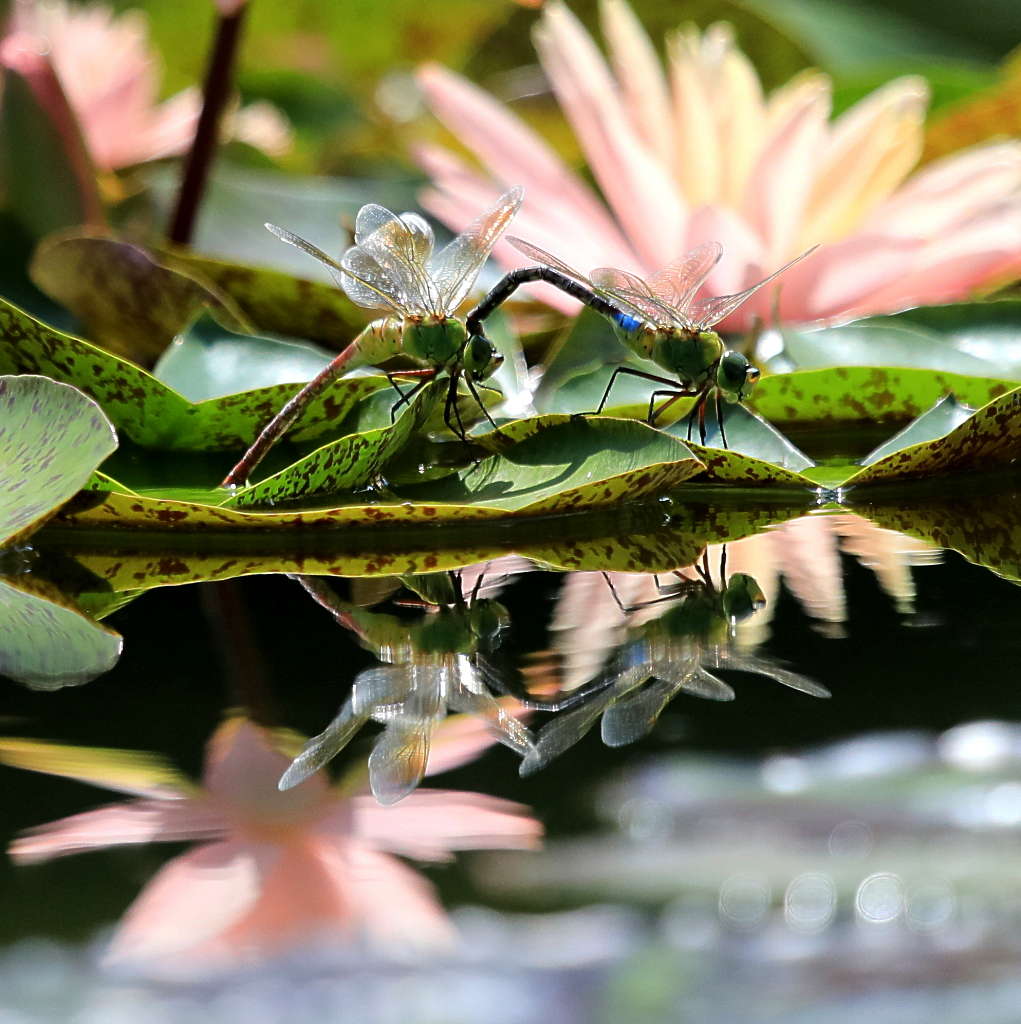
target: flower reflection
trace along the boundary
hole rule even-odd
[[[414,790],[425,772],[433,733],[450,710],[475,715],[497,741],[524,755],[533,745],[527,728],[514,717],[518,702],[497,700],[490,690],[503,688],[496,672],[484,655],[495,646],[507,620],[506,610],[493,599],[479,597],[484,573],[477,571],[469,600],[464,599],[461,579],[445,573],[406,578],[423,596],[421,619],[410,623],[392,614],[372,612],[340,599],[326,583],[311,577],[297,577],[306,590],[385,664],[356,675],[350,694],[327,729],[311,739],[280,780],[282,790],[298,784],[333,758],[370,719],[385,725],[375,744],[368,763],[371,790],[381,804],[393,804]]]
[[[224,722],[208,742],[202,786],[194,785],[153,754],[71,747],[17,739],[0,740],[0,760],[17,767],[73,778],[133,794],[136,798],[37,827],[14,840],[9,852],[16,862],[29,863],[93,849],[157,841],[198,840],[202,845],[169,861],[144,888],[119,925],[107,955],[111,963],[171,972],[230,967],[297,948],[362,942],[388,949],[443,947],[454,938],[451,923],[426,880],[392,854],[433,862],[449,861],[454,850],[494,847],[528,849],[537,846],[542,829],[522,806],[480,794],[423,789],[395,808],[382,808],[366,792],[360,768],[334,787],[321,775],[283,794],[276,785],[295,738],[237,715]],[[427,773],[438,773],[473,759],[492,741],[476,723],[452,718],[436,731]]]
[[[703,241],[722,241],[727,255],[707,281],[710,294],[736,293],[814,244],[826,243],[817,255],[786,274],[777,312],[786,323],[852,316],[956,299],[1021,267],[1021,146],[1012,141],[984,145],[939,161],[909,177],[921,154],[928,87],[914,75],[890,82],[829,123],[832,82],[818,71],[801,74],[768,97],[728,25],[680,29],[667,38],[668,76],[664,76],[654,46],[624,0],[604,0],[600,8],[612,69],[574,15],[559,1],[547,4],[535,30],[536,48],[550,84],[579,141],[609,210],[534,132],[490,96],[443,67],[427,66],[419,80],[433,112],[482,162],[496,182],[523,184],[528,194],[518,233],[576,265],[607,264],[640,273],[652,271]],[[422,146],[418,158],[437,186],[423,200],[431,211],[457,230],[466,224],[472,210],[502,190],[445,149]],[[729,317],[723,327],[737,331],[772,313],[765,294]],[[569,312],[574,306],[562,294],[545,288],[543,300]],[[510,249],[496,249],[497,258],[511,260]]]
[[[760,608],[765,600],[755,580],[745,573],[726,574],[725,564],[720,568],[721,585],[715,584],[706,564],[691,568],[694,578],[677,574],[664,590],[658,576],[623,577],[633,591],[654,587],[658,595],[630,606],[624,605],[609,574],[576,572],[564,581],[563,602],[598,609],[602,590],[609,594],[620,614],[622,636],[611,656],[604,650],[605,667],[594,667],[592,659],[586,659],[586,674],[593,682],[559,703],[566,707],[541,729],[533,750],[522,760],[522,775],[539,770],[585,735],[601,717],[602,740],[609,746],[621,746],[636,741],[649,732],[668,703],[682,691],[708,699],[724,701],[734,699],[734,691],[710,670],[731,669],[761,675],[815,697],[829,697],[828,691],[811,680],[776,663],[732,648],[732,628]],[[562,614],[558,614],[561,642],[569,650],[585,649],[585,644],[572,641]],[[587,636],[592,626],[586,617],[584,629]]]
[[[184,152],[193,139],[202,100],[197,89],[188,89],[158,104],[159,76],[157,59],[149,44],[146,17],[137,10],[115,15],[106,5],[71,5],[63,0],[22,0],[15,8],[10,31],[2,44],[3,62],[19,64],[18,52],[46,55],[75,114],[92,160],[100,170],[111,170]],[[256,103],[237,111],[228,129],[233,136],[274,156],[287,150],[291,144],[290,127],[281,114],[267,103]]]

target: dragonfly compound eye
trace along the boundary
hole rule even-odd
[[[765,606],[766,598],[756,580],[748,574],[735,573],[730,579],[722,596],[723,609],[728,620],[741,621]]]
[[[479,381],[483,380],[490,376],[503,362],[503,357],[499,355],[491,341],[482,335],[473,335],[466,343],[463,358],[464,368],[474,380]]]
[[[745,356],[735,351],[728,351],[721,357],[717,373],[717,385],[727,398],[732,401],[738,401],[748,396],[760,375],[759,370],[751,365]]]
[[[403,339],[405,351],[414,358],[438,366],[446,365],[457,357],[465,343],[466,333],[463,323],[453,318],[445,317],[406,321],[403,330]]]

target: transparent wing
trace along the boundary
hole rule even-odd
[[[548,266],[588,287],[593,287],[592,283],[587,276],[579,272],[541,248],[515,236],[508,236],[507,241],[520,252],[537,263]]]
[[[492,249],[520,207],[523,197],[523,188],[515,187],[503,195],[492,209],[481,215],[447,245],[435,258],[431,267],[432,278],[438,289],[441,304],[446,312],[452,313],[461,305],[473,286],[479,272],[491,253]]]
[[[428,759],[432,730],[437,721],[433,718],[414,715],[401,715],[390,720],[375,744],[368,760],[370,787],[378,802],[384,805],[392,805],[413,791],[424,777]]]
[[[347,700],[340,711],[323,732],[310,739],[279,780],[278,787],[282,791],[290,789],[304,781],[329,762],[337,753],[343,749],[368,718],[367,714],[356,713],[352,701]]]
[[[616,747],[627,745],[645,736],[653,727],[666,706],[681,688],[676,683],[660,678],[653,678],[643,685],[626,694],[608,707],[602,718],[601,733],[604,742],[607,746]]]
[[[814,246],[797,257],[761,281],[739,293],[707,299],[692,304],[688,311],[688,317],[694,327],[701,330],[709,328],[724,319],[739,307],[756,292],[812,253],[819,246]]]
[[[652,292],[659,298],[683,314],[712,270],[722,257],[723,247],[719,242],[707,242],[694,248],[650,277],[647,283]]]
[[[593,271],[591,277],[593,283],[599,292],[617,303],[628,306],[637,312],[642,319],[659,326],[670,326],[685,327],[689,324],[683,315],[654,294],[647,283],[635,275],[615,268],[603,267]]]
[[[404,311],[393,297],[392,283],[386,276],[379,273],[377,267],[373,272],[377,280],[363,278],[354,267],[348,269],[310,242],[287,230],[271,223],[265,223],[265,227],[278,238],[315,258],[329,269],[338,286],[357,304],[367,308],[383,308],[402,316]]]
[[[341,262],[346,269],[350,258],[356,263],[351,268],[366,267],[366,260],[377,264],[378,273],[391,280],[394,295],[408,311],[420,313],[440,312],[438,291],[428,274],[427,263],[432,251],[432,230],[422,218],[414,214],[398,215],[377,204],[369,204],[360,210],[356,220],[356,245],[348,250]]]
[[[704,660],[711,661],[712,667],[729,669],[764,676],[786,686],[815,697],[826,698],[832,696],[826,688],[807,677],[786,669],[767,659],[721,647],[717,647],[707,654]]]
[[[483,678],[496,676],[495,668],[479,659],[478,673],[476,677],[472,664],[467,659],[457,684],[453,686],[448,697],[448,704],[452,710],[477,716],[486,722],[487,728],[497,741],[523,755],[533,750],[534,744],[530,731],[516,718],[507,711],[484,687]]]
[[[540,729],[533,747],[522,760],[519,771],[522,776],[534,774],[570,748],[589,732],[617,691],[612,687],[607,687],[580,705],[568,711],[558,713]]]

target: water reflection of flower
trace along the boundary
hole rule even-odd
[[[3,60],[19,65],[19,50],[47,56],[76,115],[89,152],[97,168],[108,170],[182,153],[192,142],[202,100],[197,89],[187,89],[162,102],[157,102],[159,79],[157,58],[150,46],[145,15],[136,10],[115,15],[106,5],[71,5],[61,0],[34,1],[16,4],[10,32],[1,44]],[[290,127],[278,110],[263,102],[239,109],[228,128],[235,137],[271,154],[279,154],[291,146]]]
[[[137,798],[36,827],[15,840],[9,852],[16,862],[29,863],[93,849],[158,841],[197,840],[202,845],[167,862],[130,907],[112,940],[109,962],[159,971],[188,971],[231,966],[306,946],[363,942],[388,949],[444,947],[453,941],[453,928],[427,880],[392,854],[429,862],[449,861],[454,850],[485,848],[535,848],[542,829],[522,806],[481,794],[423,789],[392,809],[379,806],[368,794],[361,768],[333,787],[320,775],[283,794],[276,783],[289,758],[280,748],[295,746],[293,738],[239,716],[227,719],[209,741],[202,786],[198,788],[161,760],[145,753],[96,750],[10,739],[0,741],[0,760],[11,765],[73,778],[131,793]],[[428,772],[440,773],[475,758],[492,741],[477,724],[457,717],[437,730]]]
[[[915,76],[893,80],[830,123],[831,81],[823,73],[805,72],[766,98],[754,68],[734,42],[729,25],[681,29],[667,39],[669,81],[663,74],[653,45],[624,0],[604,0],[601,13],[613,71],[572,13],[560,2],[547,3],[534,35],[540,59],[610,210],[534,132],[490,96],[441,66],[423,68],[419,81],[435,114],[480,160],[497,182],[524,184],[529,199],[518,221],[518,233],[583,269],[603,263],[641,272],[658,268],[699,242],[722,241],[726,255],[706,284],[712,294],[735,293],[813,244],[825,243],[822,251],[784,276],[778,314],[788,323],[857,315],[957,299],[983,283],[1021,270],[1021,147],[1013,141],[984,145],[933,163],[908,178],[921,153],[928,88]],[[462,228],[474,209],[501,190],[444,148],[425,145],[418,154],[437,187],[425,196],[425,206],[451,226]],[[724,321],[724,329],[741,329],[770,312],[770,296],[764,294]],[[571,300],[546,288],[544,300],[571,311]],[[510,249],[496,249],[497,258],[516,260]]]

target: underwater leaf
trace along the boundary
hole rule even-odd
[[[92,341],[104,348],[148,368],[203,307],[211,308],[225,324],[240,332],[249,329],[245,317],[229,297],[188,273],[161,265],[149,252],[139,246],[107,236],[71,231],[48,237],[38,245],[29,269],[33,281],[42,291],[72,311],[85,324]]]
[[[976,410],[957,401],[956,397],[951,394],[941,399],[930,409],[914,420],[902,430],[860,460],[860,465],[869,466],[887,456],[910,446],[943,437],[973,415]]]
[[[448,383],[445,379],[432,381],[397,418],[392,425],[361,433],[347,435],[320,448],[283,470],[233,494],[225,504],[238,508],[267,505],[300,499],[313,499],[363,488],[376,481],[389,460],[418,433],[436,405],[447,392]]]
[[[333,282],[327,283],[302,276],[296,277],[278,270],[215,259],[186,250],[173,249],[161,255],[167,265],[185,270],[199,279],[211,282],[221,293],[229,296],[257,330],[320,342],[338,351],[367,323],[367,311],[355,305]],[[263,229],[268,241],[283,251],[290,249]],[[302,266],[306,274],[312,271],[312,266]],[[273,219],[280,216],[274,211]]]
[[[116,432],[97,404],[77,389],[41,376],[0,376],[0,545],[12,545],[37,529],[88,482],[94,469],[118,446]]]
[[[945,436],[908,447],[883,458],[850,477],[843,484],[847,487],[878,483],[891,483],[955,472],[984,471],[1016,465],[1021,457],[1021,386],[984,406]]]
[[[305,343],[238,334],[222,326],[208,313],[203,313],[166,348],[153,369],[153,375],[191,401],[195,402],[284,383],[303,383],[315,377],[332,359],[332,354]]]
[[[27,575],[0,579],[0,674],[36,689],[49,690],[85,683],[112,668],[120,656],[123,641],[119,634],[86,616],[53,585]]]
[[[300,388],[300,384],[280,384],[193,404],[138,366],[78,338],[51,328],[0,298],[0,373],[43,374],[75,386],[97,401],[122,435],[143,447],[179,451],[242,451],[252,442],[260,429]],[[351,376],[336,381],[307,406],[288,437],[299,442],[329,435],[360,399],[390,384],[385,376]]]
[[[928,370],[884,367],[838,367],[766,376],[758,385],[748,404],[758,414],[773,424],[782,427],[788,424],[834,425],[861,422],[903,423],[921,414],[948,393],[954,393],[961,402],[978,407],[1016,388],[1016,382],[994,378],[974,377]]]

